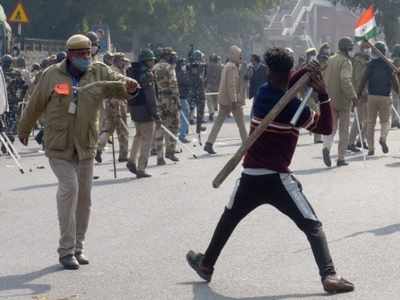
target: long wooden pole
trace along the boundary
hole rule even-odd
[[[247,139],[237,151],[234,155],[226,164],[213,181],[213,187],[218,188],[232,172],[237,166],[240,162],[245,154],[250,148],[254,144],[267,128],[270,124],[285,108],[296,96],[301,89],[308,83],[310,77],[308,73],[307,73],[298,80],[295,85],[290,88],[274,107],[262,121],[259,125]]]

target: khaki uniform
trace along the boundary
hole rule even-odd
[[[357,97],[352,81],[353,69],[351,59],[340,51],[329,58],[327,68],[325,72],[325,80],[329,96],[332,100],[332,107],[334,115],[334,129],[333,134],[324,138],[324,148],[331,150],[337,130],[339,130],[338,160],[344,160],[349,138],[350,112],[352,103],[351,99],[356,99]]]
[[[155,65],[153,71],[158,89],[158,104],[161,121],[174,135],[177,135],[179,131],[179,120],[180,100],[178,84],[174,66],[163,60]],[[158,158],[164,158],[164,138],[165,140],[165,151],[167,155],[174,155],[176,148],[176,140],[171,137],[160,128],[156,130],[155,137],[155,141]]]
[[[358,91],[360,87],[362,79],[366,71],[369,60],[369,56],[365,54],[361,53],[357,53],[352,60],[353,70],[353,85],[356,91]],[[363,139],[365,140],[367,137],[367,104],[368,96],[367,89],[365,88],[358,102],[357,107],[358,116],[360,124]],[[357,124],[355,119],[351,128],[349,141],[349,145],[355,145],[356,139],[359,134]]]
[[[214,144],[225,120],[228,115],[232,113],[238,127],[242,143],[247,139],[247,131],[245,127],[243,109],[245,102],[246,95],[245,88],[247,81],[240,79],[239,68],[235,63],[240,61],[241,50],[233,46],[230,50],[230,60],[224,67],[222,72],[218,98],[220,109],[212,129],[208,138],[207,143]]]
[[[110,136],[116,131],[118,136],[119,146],[119,160],[126,160],[128,153],[128,145],[129,133],[127,125],[127,100],[121,101],[118,99],[111,98],[104,101],[104,109],[101,120],[102,124],[101,132],[100,132],[98,148],[101,151],[103,151],[108,141],[109,136]],[[121,70],[116,67],[112,67],[113,70],[118,73],[125,74],[124,70]]]
[[[98,118],[101,101],[106,97],[127,98],[127,93],[124,82],[118,81],[124,78],[120,75],[114,72],[105,65],[97,63],[92,65],[89,69],[81,78],[77,87],[73,87],[73,80],[67,70],[66,61],[46,69],[33,93],[20,121],[18,131],[19,136],[24,138],[28,137],[37,120],[43,115],[47,125],[45,129],[45,149],[52,168],[59,181],[57,196],[58,215],[61,235],[58,251],[61,257],[82,251],[90,215],[93,160],[96,151],[98,132]],[[70,106],[72,102],[76,103],[76,109],[74,114]]]

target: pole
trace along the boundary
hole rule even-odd
[[[242,158],[245,154],[264,132],[265,130],[270,124],[285,108],[293,99],[302,88],[309,82],[310,76],[309,74],[305,74],[297,81],[295,85],[290,88],[274,107],[263,120],[237,151],[233,157],[229,160],[223,168],[218,174],[213,181],[213,187],[218,188],[225,180],[229,175],[236,167],[240,162]]]
[[[290,123],[292,126],[296,126],[300,117],[304,110],[313,92],[313,88],[309,88],[307,91],[305,96],[301,104],[290,122]]]
[[[399,112],[398,112],[393,104],[392,105],[392,109],[396,116],[399,122],[400,122],[400,116]]]
[[[355,116],[358,132],[359,132],[359,136],[361,141],[363,157],[364,161],[368,160],[367,159],[367,156],[364,147],[364,138],[362,134],[361,126],[359,118],[359,115],[357,107],[354,107]]]
[[[177,141],[177,143],[181,144],[182,147],[192,154],[192,155],[195,159],[199,158],[197,156],[192,150],[179,140],[179,138],[175,135],[165,126],[161,124],[161,128],[172,138],[176,141]]]
[[[115,147],[114,132],[112,134],[112,147],[113,163],[114,179],[117,179],[116,161],[115,154]]]
[[[11,149],[10,149],[9,145],[4,137],[6,135],[2,132],[0,132],[0,141],[5,147],[9,155],[11,156],[18,168],[22,175],[23,174],[25,173],[23,168],[21,164],[20,164],[18,160]]]
[[[376,54],[381,58],[397,73],[399,73],[399,69],[394,65],[392,61],[391,61],[377,48],[372,43],[367,40],[366,41],[367,43]]]

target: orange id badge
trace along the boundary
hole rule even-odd
[[[54,87],[54,92],[59,95],[65,96],[69,96],[70,94],[70,85],[67,83],[59,83],[61,84],[56,84]]]

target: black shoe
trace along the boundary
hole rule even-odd
[[[97,150],[96,153],[95,159],[97,161],[95,162],[102,163],[102,152],[101,150]]]
[[[152,156],[156,156],[157,154],[157,150],[156,149],[152,149],[150,155]]]
[[[356,153],[360,153],[361,151],[360,149],[355,146],[357,145],[351,144],[353,145],[349,145],[347,149],[352,152]]]
[[[81,252],[76,252],[75,255],[76,260],[77,260],[80,265],[88,265],[89,263],[89,261],[87,257]]]
[[[204,255],[200,253],[196,253],[192,251],[189,251],[186,256],[187,261],[192,269],[203,279],[208,282],[212,281],[211,280],[214,269],[211,266],[211,268],[203,266],[202,263],[204,256]]]
[[[1,147],[1,151],[3,154],[7,154],[8,153],[7,149],[4,145],[4,143]]]
[[[382,148],[383,153],[387,154],[389,151],[388,145],[387,144],[385,140],[381,138],[379,141],[380,144]]]
[[[213,122],[214,120],[214,113],[210,113],[209,116],[209,122]]]
[[[327,167],[331,167],[332,165],[331,159],[330,157],[330,153],[329,149],[325,148],[323,148],[323,160],[325,164]]]
[[[118,160],[120,162],[128,162],[128,158],[124,157],[119,157]]]
[[[166,154],[165,157],[170,160],[174,162],[178,162],[179,160],[179,159],[175,154],[175,153],[171,154]]]
[[[348,166],[349,164],[344,160],[338,160],[337,163],[337,167]]]
[[[322,284],[325,291],[330,294],[345,293],[346,293],[354,291],[354,284],[350,282],[343,278],[336,275],[330,275],[328,276],[322,280]]]
[[[215,150],[213,148],[213,144],[207,142],[205,145],[204,150],[205,151],[209,153],[210,154],[216,154]]]
[[[197,135],[198,134],[207,130],[207,127],[200,125],[201,126],[197,126],[196,131]]]
[[[369,150],[368,155],[369,156],[374,156],[375,155],[375,151],[373,150]]]
[[[144,171],[140,171],[138,170],[136,174],[137,174],[137,178],[149,178],[153,176],[149,174]]]
[[[192,142],[185,137],[179,137],[179,139],[182,143],[187,144]]]
[[[131,173],[136,174],[137,174],[137,169],[135,163],[134,163],[130,161],[128,161],[126,165],[127,168]]]
[[[78,261],[77,260],[74,255],[71,254],[63,257],[60,257],[59,261],[62,266],[63,264],[64,269],[71,270],[75,270],[79,269],[80,266]]]
[[[162,166],[166,165],[166,160],[165,162],[164,158],[158,158],[157,160],[157,164],[158,166]]]

